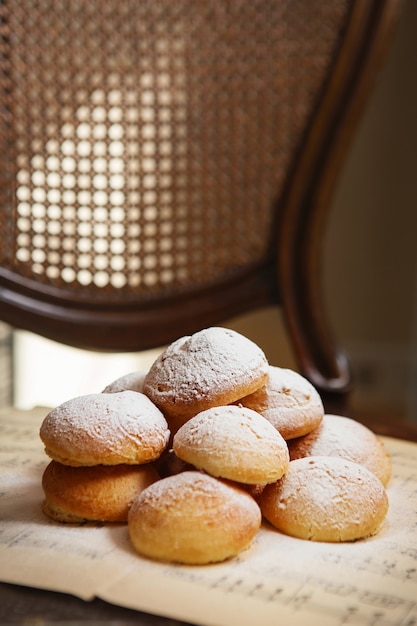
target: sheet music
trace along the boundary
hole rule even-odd
[[[34,412],[9,411],[0,415],[0,572],[2,581],[68,592],[87,600],[96,596],[115,604],[179,619],[203,626],[252,626],[255,622],[267,626],[276,626],[278,619],[289,626],[313,625],[332,626],[351,624],[358,626],[413,626],[417,620],[417,444],[387,438],[383,439],[393,459],[393,475],[388,488],[390,508],[382,530],[375,537],[353,543],[329,544],[305,541],[287,537],[265,523],[250,549],[228,562],[207,566],[166,565],[142,558],[131,548],[126,524],[60,525],[45,517],[40,508],[42,498],[41,475],[48,461],[38,435],[40,423],[48,410],[39,409]]]

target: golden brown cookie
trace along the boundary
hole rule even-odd
[[[265,487],[258,499],[263,515],[271,524],[284,533],[298,538],[316,541],[334,542],[351,541],[364,538],[377,532],[388,512],[388,497],[380,480],[371,472],[363,466],[338,457],[313,456],[291,461],[288,470],[280,480]]]
[[[42,508],[45,514],[56,521],[71,523],[77,523],[87,521],[126,522],[129,508],[132,502],[142,490],[160,478],[152,464],[138,465],[93,466],[89,467],[74,467],[63,465],[55,461],[51,461],[43,473],[42,484],[45,496]]]
[[[167,446],[170,434],[166,420],[160,410],[143,394],[131,391],[106,394],[102,393],[86,395],[71,399],[52,410],[45,418],[40,429],[40,437],[44,444],[46,453],[53,459],[66,465],[81,466],[127,464],[141,464],[157,459]]]
[[[326,414],[318,428],[305,436],[288,443],[291,460],[308,456],[337,456],[363,465],[379,477],[384,486],[388,484],[392,470],[391,459],[381,439],[375,435],[372,431],[362,424],[348,417]]]
[[[250,395],[239,400],[241,404],[258,412],[271,422],[286,440],[304,435],[316,428],[320,423],[324,414],[324,408],[320,395],[313,385],[305,378],[293,370],[269,365],[269,374],[265,385]]]
[[[189,420],[178,430],[173,439],[173,449],[177,457],[199,469],[203,470],[212,475],[242,483],[252,484],[273,482],[282,476],[288,467],[289,455],[287,443],[276,429],[263,417],[250,409],[233,405],[212,408],[202,412]]]
[[[132,504],[128,517],[128,525],[130,538],[134,547],[140,554],[154,559],[189,564],[205,564],[223,561],[236,555],[249,547],[260,527],[261,521],[261,513],[259,507],[252,497],[243,490],[200,472],[190,471],[165,478],[145,489]]]
[[[252,341],[235,331],[219,327],[210,327],[192,335],[183,337],[174,342],[159,356],[151,367],[145,379],[143,391],[161,410],[170,422],[170,415],[175,419],[175,429],[191,417],[204,410],[213,406],[231,404],[240,398],[253,392],[265,383],[268,373],[268,363],[262,350]]]
[[[139,392],[143,392],[143,384],[145,377],[147,373],[147,370],[143,371],[141,370],[128,373],[118,378],[109,384],[103,389],[103,393],[112,393],[129,390]]]

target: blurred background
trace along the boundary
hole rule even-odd
[[[326,235],[326,248],[323,260],[323,280],[329,315],[337,338],[350,357],[354,378],[354,390],[351,400],[351,413],[380,418],[417,422],[417,92],[417,1],[406,0],[392,45],[351,148],[334,198]],[[128,372],[148,368],[160,350],[130,354],[99,354],[72,349],[24,332],[11,333],[9,328],[0,326],[0,362],[3,373],[0,383],[0,404],[12,401],[17,407],[54,406],[76,395],[101,391],[111,381]],[[297,369],[286,340],[279,311],[267,308],[258,313],[224,321],[224,325],[243,333],[262,346],[271,364]]]

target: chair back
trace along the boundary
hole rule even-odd
[[[132,351],[161,346],[184,334],[219,323],[233,315],[271,304],[281,306],[300,369],[321,389],[345,391],[349,384],[349,368],[330,331],[322,301],[320,263],[325,218],[342,159],[381,57],[398,8],[397,0],[192,0],[44,0],[3,0],[0,6],[0,233],[0,320],[64,343],[88,349]]]

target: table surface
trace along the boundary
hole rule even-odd
[[[185,622],[149,614],[139,611],[113,605],[99,599],[88,601],[70,595],[6,583],[0,583],[0,625],[5,626],[64,626],[66,622],[72,626],[92,626],[98,624],[105,626],[129,626],[133,624],[141,626],[179,626],[185,624]],[[367,424],[374,428],[379,434],[392,436],[417,442],[417,427],[411,424],[398,424],[394,425],[381,424],[379,429],[377,423]]]

